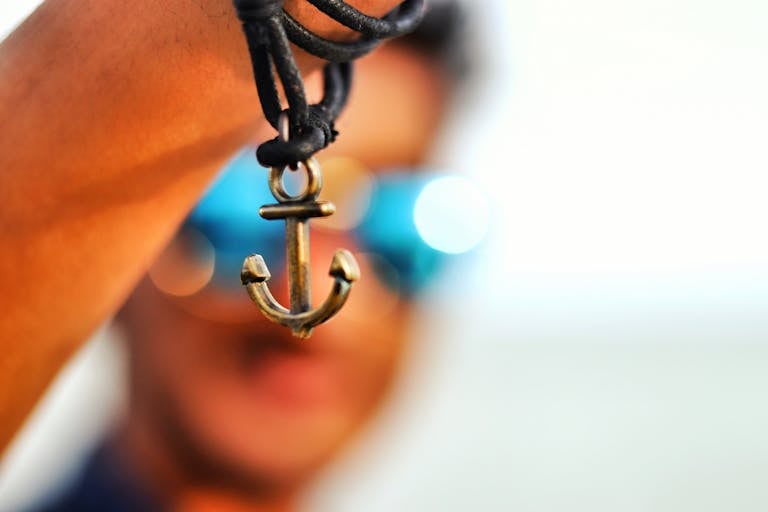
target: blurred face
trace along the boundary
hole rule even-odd
[[[210,286],[187,298],[171,297],[147,278],[134,293],[121,315],[129,341],[132,377],[131,421],[145,434],[186,477],[255,492],[292,488],[304,481],[362,425],[381,400],[397,368],[408,326],[409,305],[386,287],[369,268],[371,262],[345,233],[320,232],[313,223],[311,238],[313,305],[323,300],[331,285],[327,272],[334,250],[343,247],[354,252],[364,275],[354,286],[347,305],[338,315],[315,330],[310,340],[296,340],[287,328],[268,322],[249,300],[243,288],[225,291]],[[437,126],[444,96],[441,83],[433,64],[409,49],[392,45],[359,62],[351,103],[338,125],[342,134],[337,143],[320,157],[340,155],[356,158],[371,169],[412,166],[421,162]],[[161,275],[165,268],[179,268],[187,250],[185,239],[177,237],[152,270]],[[286,277],[274,273],[269,287],[282,304],[288,304]]]

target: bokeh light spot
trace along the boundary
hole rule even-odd
[[[437,250],[451,254],[457,254],[469,251],[482,241],[488,231],[489,219],[488,200],[469,179],[456,176],[449,176],[436,179],[425,186],[416,201],[414,209],[414,223],[419,234],[428,245]]]
[[[313,226],[336,230],[350,230],[358,226],[369,208],[374,183],[374,179],[370,170],[361,162],[353,158],[341,157],[335,157],[323,161],[324,180],[321,198],[333,202],[336,207],[336,214],[325,218]]]
[[[148,273],[151,281],[159,290],[169,295],[180,297],[190,296],[198,292],[208,284],[213,276],[215,265],[215,251],[213,246],[207,238],[200,232],[188,227],[182,230],[151,266]]]

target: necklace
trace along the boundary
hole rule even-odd
[[[241,281],[253,301],[268,319],[290,328],[295,337],[308,338],[316,326],[330,318],[340,310],[348,298],[353,282],[359,278],[359,268],[351,252],[339,249],[332,259],[329,274],[334,280],[333,288],[323,303],[312,309],[310,294],[309,259],[309,218],[333,215],[336,206],[318,199],[322,186],[322,172],[313,155],[331,144],[338,134],[333,124],[346,104],[352,81],[352,61],[374,49],[383,38],[395,37],[414,29],[424,15],[424,0],[406,0],[382,19],[367,16],[341,0],[307,0],[324,14],[362,35],[357,41],[342,43],[325,39],[309,31],[283,10],[283,0],[233,0],[248,44],[257,90],[265,117],[278,132],[277,137],[260,145],[256,155],[260,163],[269,168],[269,187],[278,203],[260,207],[260,215],[267,220],[285,220],[290,304],[288,309],[277,302],[267,287],[271,274],[262,256],[254,253],[245,259],[241,273]],[[290,48],[291,42],[309,53],[328,61],[323,70],[323,98],[318,104],[308,105],[301,76]],[[282,179],[286,168],[293,170],[303,169],[307,176],[307,184],[301,193],[292,196],[285,190]],[[288,104],[287,110],[282,108],[277,87],[279,79]]]

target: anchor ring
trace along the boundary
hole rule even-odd
[[[269,188],[275,198],[281,203],[288,202],[295,202],[314,201],[318,196],[322,187],[322,177],[319,164],[315,158],[311,158],[302,162],[302,167],[307,171],[307,183],[304,190],[300,193],[296,195],[292,195],[286,191],[283,181],[283,175],[287,167],[271,167],[269,174]]]

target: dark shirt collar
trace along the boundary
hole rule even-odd
[[[116,512],[161,512],[162,508],[151,500],[147,491],[143,489],[135,475],[123,465],[108,443],[103,443],[88,459],[81,472],[70,487],[44,507],[33,510],[37,512],[61,512],[65,511],[90,512],[101,512],[105,511]]]

